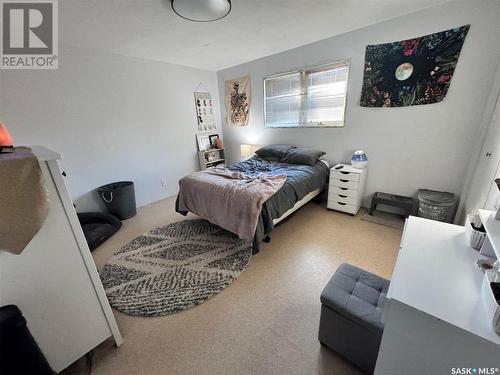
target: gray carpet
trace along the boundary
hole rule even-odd
[[[188,309],[201,303],[225,289],[246,267],[251,257],[251,245],[229,232],[204,220],[186,220],[157,228],[136,238],[119,250],[105,265],[100,274],[107,295],[111,305],[118,310],[130,315],[145,316],[160,316]]]

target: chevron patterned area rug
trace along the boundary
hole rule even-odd
[[[129,315],[142,316],[160,316],[174,313],[188,309],[202,303],[223,290],[245,269],[251,257],[251,244],[240,239],[235,235],[203,219],[182,221],[157,228],[136,238],[119,250],[105,265],[101,271],[100,275],[110,303],[116,309]]]

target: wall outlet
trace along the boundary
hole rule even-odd
[[[167,185],[167,180],[166,178],[162,178],[161,181],[161,185],[162,187],[166,187]]]

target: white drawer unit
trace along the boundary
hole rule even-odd
[[[330,186],[344,188],[354,190],[358,190],[359,182],[360,181],[351,181],[343,179],[330,178]]]
[[[359,181],[360,179],[360,174],[356,172],[353,172],[349,170],[344,170],[345,167],[339,170],[336,170],[332,168],[330,177],[334,179],[346,180],[351,181]]]
[[[351,188],[334,186],[335,185],[331,185],[329,188],[329,193],[331,194],[354,197],[357,196],[357,190]]]
[[[329,199],[327,204],[327,208],[348,213],[353,215],[357,215],[356,214],[359,209],[359,206],[339,202],[335,200],[331,200]]]
[[[328,199],[327,208],[349,213],[355,215],[361,206],[366,182],[367,169],[358,169],[346,164],[337,164],[330,170],[330,177]]]
[[[352,205],[356,205],[357,203],[357,197],[355,196],[350,196],[339,194],[333,194],[329,196],[330,200],[335,201],[338,203],[343,203]]]

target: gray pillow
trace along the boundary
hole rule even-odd
[[[261,156],[257,155],[257,157],[263,160],[270,162],[280,162],[281,158],[276,156]]]
[[[316,164],[320,157],[326,154],[325,152],[300,147],[296,147],[288,150],[284,156],[282,157],[281,162],[291,164],[303,164],[312,166]]]
[[[268,145],[261,148],[256,151],[256,154],[262,158],[267,159],[265,160],[275,159],[280,160],[286,153],[286,152],[295,147],[296,146],[285,144],[271,144],[273,145]]]

